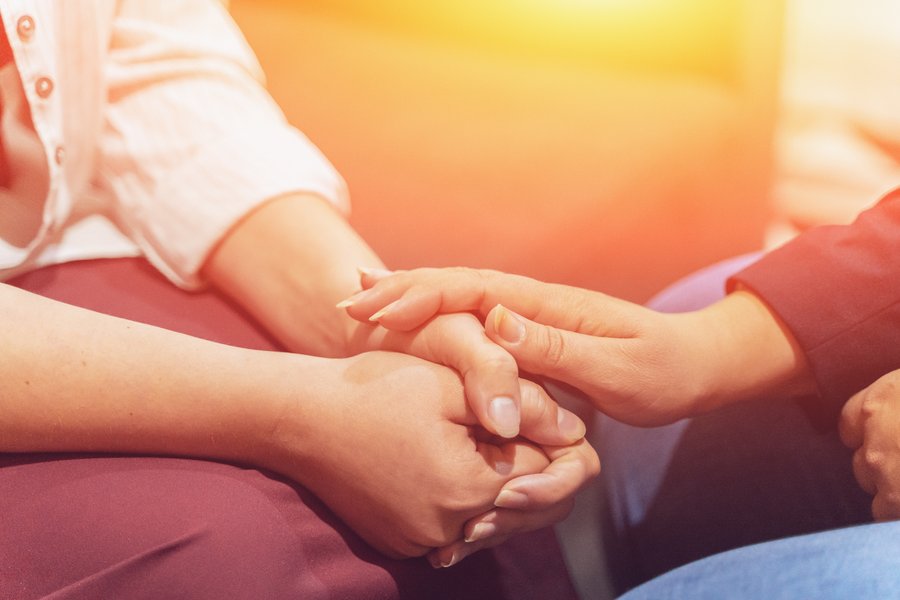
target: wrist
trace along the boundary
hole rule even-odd
[[[327,404],[341,384],[335,370],[342,360],[287,353],[265,352],[264,363],[256,372],[254,389],[249,396],[257,405],[256,415],[244,430],[249,451],[247,458],[251,463],[282,474],[300,483],[307,484],[306,477],[313,469],[313,463],[317,455],[317,436],[328,435],[326,428],[332,424],[322,417],[323,411],[318,408]],[[259,389],[266,389],[268,393],[260,394]]]
[[[710,410],[739,401],[767,397],[792,397],[815,392],[815,383],[810,373],[804,353],[789,329],[761,298],[748,291],[740,290],[730,294],[720,301],[694,314],[697,319],[695,325],[705,341],[706,387],[701,403],[704,410]]]

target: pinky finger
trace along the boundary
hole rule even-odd
[[[573,498],[545,510],[533,511],[523,511],[503,509],[496,509],[470,520],[464,528],[465,538],[431,551],[427,557],[434,567],[450,567],[478,551],[501,544],[514,535],[546,527],[562,520],[570,513],[574,504]]]

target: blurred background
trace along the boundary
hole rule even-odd
[[[353,198],[353,224],[391,267],[464,265],[494,268],[592,288],[641,302],[675,278],[709,262],[760,247],[769,220],[773,129],[783,17],[782,2],[699,0],[437,0],[415,3],[398,0],[231,0],[230,9],[262,63],[273,95],[293,122],[321,148],[347,180]]]
[[[231,0],[229,8],[263,65],[271,92],[293,122],[324,151],[348,182],[353,202],[352,223],[391,267],[466,265],[493,268],[591,288],[641,302],[674,280],[714,261],[777,244],[816,224],[848,222],[886,190],[900,184],[900,14],[897,0],[428,0]],[[562,528],[574,574],[585,598],[607,598],[595,528],[584,524],[598,512],[587,490],[576,514]]]
[[[353,201],[353,224],[392,267],[464,265],[493,268],[596,289],[642,302],[666,284],[712,261],[782,242],[802,229],[824,222],[844,222],[898,181],[900,141],[900,79],[890,76],[900,59],[900,6],[890,0],[431,0],[231,0],[230,9],[260,59],[272,93],[290,119],[321,148],[347,180]]]

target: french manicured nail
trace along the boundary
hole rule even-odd
[[[511,509],[525,508],[529,502],[528,497],[523,493],[511,490],[502,490],[495,500],[494,505],[501,508],[513,508]]]
[[[441,563],[436,556],[432,555],[427,555],[427,559],[432,568],[437,569],[442,568],[443,565]]]
[[[499,304],[495,309],[494,318],[494,328],[501,338],[510,343],[517,343],[521,341],[525,334],[525,323],[514,313]]]
[[[582,420],[573,413],[567,410],[560,408],[557,415],[558,427],[561,433],[573,441],[583,438],[586,432],[586,427]]]
[[[498,434],[509,439],[519,434],[520,420],[519,410],[515,402],[512,398],[504,396],[499,396],[490,401],[488,412]]]
[[[441,562],[441,567],[448,568],[456,564],[463,558],[458,551],[453,553],[449,559]]]
[[[395,300],[378,311],[369,317],[369,321],[376,322],[389,313],[397,304],[400,300]]]
[[[365,290],[358,292],[347,298],[341,301],[336,304],[336,308],[346,308],[351,306],[365,296],[368,290]]]
[[[360,275],[378,279],[391,275],[393,272],[389,270],[380,268],[368,267],[362,267],[360,266],[356,268]]]
[[[470,543],[486,539],[494,535],[497,531],[497,525],[493,523],[483,522],[475,525],[470,535],[465,538],[466,543]]]

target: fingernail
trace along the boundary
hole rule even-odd
[[[395,300],[384,307],[369,317],[369,321],[376,322],[394,309],[400,300]]]
[[[495,501],[494,505],[501,508],[512,508],[514,509],[526,507],[529,503],[528,498],[524,493],[505,489],[500,492]]]
[[[507,476],[511,474],[513,469],[513,463],[503,460],[496,460],[494,463],[494,469],[497,474],[503,476]]]
[[[363,290],[354,294],[347,298],[341,301],[336,304],[336,308],[346,308],[351,306],[367,294],[367,290]]]
[[[458,563],[462,558],[459,552],[454,552],[448,561],[441,562],[441,567],[448,568]]]
[[[563,408],[559,408],[557,417],[558,427],[561,433],[568,438],[574,441],[583,438],[586,432],[586,427],[582,420],[573,413]]]
[[[519,317],[501,305],[496,306],[494,316],[494,328],[501,338],[510,343],[517,343],[521,341],[525,334],[525,325]]]
[[[389,270],[381,268],[370,267],[366,267],[358,266],[357,270],[360,275],[378,279],[391,275],[393,272]]]
[[[512,398],[504,396],[498,396],[491,401],[489,407],[489,415],[493,423],[498,434],[509,439],[519,434],[520,419],[519,410],[516,404]]]
[[[377,322],[381,318],[386,315],[389,311],[390,305],[388,305],[370,316],[368,320],[372,322]]]
[[[437,569],[442,568],[443,566],[436,556],[429,554],[427,557],[427,559],[432,568]]]
[[[470,534],[465,539],[466,543],[471,543],[491,537],[497,532],[497,525],[493,523],[482,522],[475,525]]]

